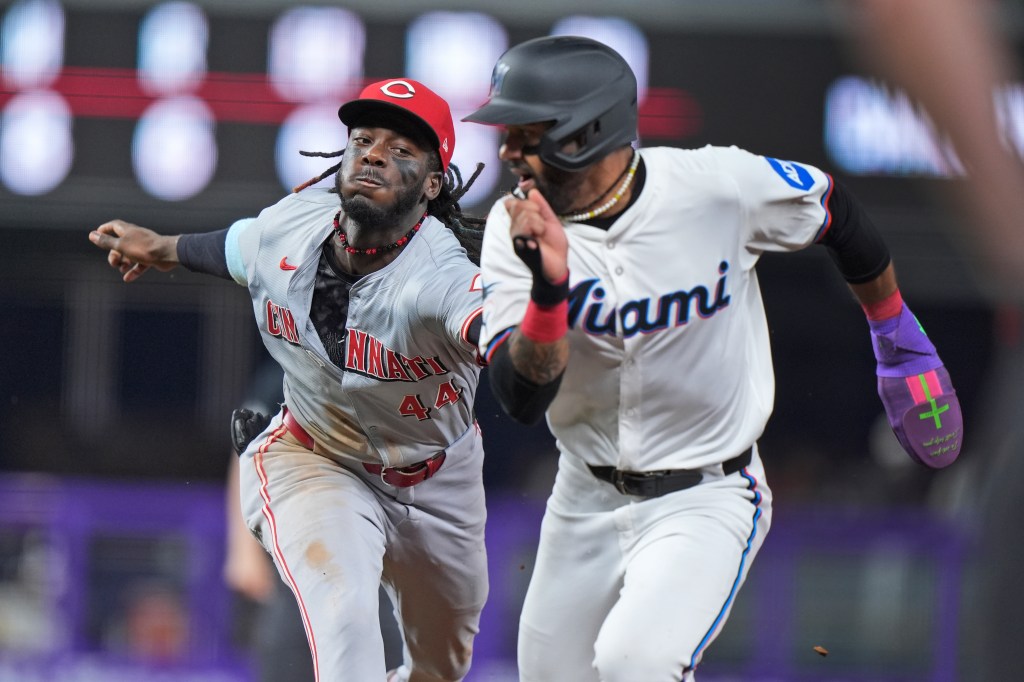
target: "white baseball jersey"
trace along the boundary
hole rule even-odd
[[[637,471],[704,467],[740,454],[760,436],[773,409],[774,379],[766,319],[754,267],[764,251],[794,251],[812,244],[830,225],[826,202],[832,183],[830,176],[815,167],[754,155],[739,148],[707,147],[700,149],[651,148],[642,150],[647,179],[638,199],[606,230],[582,224],[568,224],[570,359],[558,393],[546,416],[563,454],[589,463]],[[502,332],[521,321],[530,296],[531,274],[512,249],[507,211],[499,201],[489,216],[483,244],[481,267],[485,294],[481,352],[485,354],[502,338]]]
[[[331,363],[309,315],[321,247],[333,229],[333,218],[340,206],[337,195],[323,189],[312,189],[288,196],[253,219],[238,222],[229,230],[226,245],[229,270],[235,281],[249,288],[260,333],[269,352],[284,370],[284,397],[289,410],[316,442],[318,454],[346,456],[387,467],[413,465],[448,447],[472,427],[474,401],[480,368],[476,361],[476,349],[466,338],[468,327],[481,310],[479,272],[449,229],[431,216],[392,263],[359,279],[351,288],[346,328],[344,371]]]

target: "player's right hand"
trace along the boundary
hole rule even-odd
[[[568,242],[563,225],[538,189],[529,189],[526,200],[510,197],[505,200],[505,206],[511,218],[510,232],[517,255],[537,274],[536,265],[538,250],[540,255],[540,273],[550,283],[563,282],[568,274]]]
[[[120,220],[114,220],[103,224],[89,233],[89,240],[98,247],[108,251],[108,263],[120,272],[125,282],[131,282],[137,279],[151,267],[161,271],[171,270],[179,264],[176,249],[177,236],[162,236],[151,230]]]

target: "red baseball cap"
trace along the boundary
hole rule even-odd
[[[365,87],[358,98],[342,105],[338,113],[340,120],[350,127],[366,113],[372,114],[374,110],[400,110],[410,114],[426,126],[427,130],[432,136],[441,160],[443,168],[446,172],[454,150],[455,139],[453,119],[447,102],[420,82],[409,79],[391,79],[373,83]]]

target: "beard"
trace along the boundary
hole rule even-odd
[[[395,201],[388,205],[381,206],[364,196],[357,194],[346,198],[340,190],[340,170],[335,181],[342,209],[345,215],[356,223],[365,228],[382,229],[386,230],[391,228],[414,207],[418,204],[421,198],[421,192],[418,186],[408,187],[396,193]]]
[[[533,177],[535,184],[550,205],[554,213],[561,215],[573,213],[573,208],[578,202],[578,196],[584,180],[584,173],[567,171],[551,166],[545,165],[541,173]]]

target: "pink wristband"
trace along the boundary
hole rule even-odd
[[[885,320],[895,317],[900,314],[903,306],[903,300],[900,292],[897,288],[892,294],[882,300],[866,304],[861,304],[862,307],[868,320],[875,321]]]
[[[528,304],[524,317],[519,327],[521,333],[527,338],[536,343],[553,343],[562,338],[568,332],[568,303],[564,300],[553,306],[541,306],[531,300]]]

